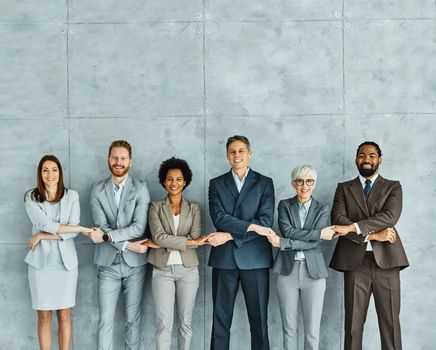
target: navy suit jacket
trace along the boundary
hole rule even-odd
[[[273,182],[271,178],[262,175],[250,169],[240,193],[238,191],[231,171],[211,180],[209,187],[209,209],[211,218],[217,231],[229,232],[234,239],[222,245],[211,248],[209,259],[209,266],[224,269],[249,269],[268,268],[272,266],[272,249],[267,239],[253,232],[247,232],[248,225],[256,224],[271,228],[273,223],[275,202]]]

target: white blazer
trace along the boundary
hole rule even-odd
[[[46,201],[42,203],[37,202],[31,199],[31,190],[25,196],[25,204],[26,210],[32,224],[32,235],[42,232],[56,234],[60,224],[65,224],[78,225],[80,221],[80,212],[79,195],[75,190],[68,189],[60,201],[60,222],[56,222],[52,220],[53,216],[50,203]],[[69,270],[75,269],[78,265],[77,253],[74,242],[74,238],[78,233],[61,233],[62,240],[56,241],[59,245],[60,252],[65,268]],[[25,262],[37,269],[44,269],[51,247],[49,240],[41,240],[34,250],[30,250],[25,258]]]

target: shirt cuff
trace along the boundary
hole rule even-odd
[[[356,233],[360,235],[362,234],[362,233],[357,223],[355,223],[353,224],[356,230]]]
[[[121,249],[124,253],[127,249],[127,247],[128,241],[125,241],[123,244],[122,249]]]
[[[53,222],[49,222],[43,227],[43,231],[50,233],[54,235],[57,234],[58,231],[60,226],[60,223]]]
[[[354,223],[354,225],[356,229],[356,233],[360,235],[362,235],[362,233],[357,223]],[[369,240],[368,234],[367,236],[366,235],[364,241],[366,244]]]

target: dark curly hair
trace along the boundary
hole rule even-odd
[[[178,169],[182,172],[184,179],[186,183],[185,188],[191,183],[192,177],[192,172],[188,164],[185,160],[173,157],[163,161],[160,166],[159,173],[158,175],[160,184],[165,188],[165,182],[168,171],[172,169]]]
[[[361,147],[366,145],[370,145],[375,147],[379,157],[383,156],[382,155],[382,152],[378,144],[372,141],[366,141],[362,143],[358,146],[356,153],[356,157],[358,156],[360,151]]]

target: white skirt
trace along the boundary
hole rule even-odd
[[[28,274],[32,303],[32,308],[35,310],[58,310],[70,308],[75,306],[76,291],[78,274],[78,269],[67,271],[63,265],[54,266],[50,266],[40,270],[36,269],[29,265],[28,270]]]

